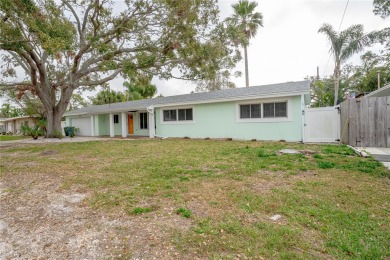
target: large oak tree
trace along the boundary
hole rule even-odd
[[[51,136],[54,130],[59,130],[61,119],[75,90],[80,91],[102,85],[118,76],[133,78],[139,75],[157,76],[163,79],[175,78],[198,79],[212,78],[220,68],[221,62],[234,52],[230,47],[225,33],[220,33],[222,28],[218,20],[218,9],[215,0],[128,0],[124,1],[92,0],[0,0],[0,52],[2,56],[0,85],[2,89],[15,89],[21,93],[31,93],[38,96],[44,106],[47,123],[47,137]]]

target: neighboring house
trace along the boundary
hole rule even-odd
[[[116,136],[129,137],[133,136],[166,137],[215,138],[223,138],[244,139],[302,141],[304,134],[304,107],[310,103],[310,81],[301,81],[250,87],[230,89],[215,91],[157,98],[93,106],[65,112],[66,125],[79,128],[79,135],[86,136]]]
[[[0,129],[2,129],[2,132],[10,133],[15,134],[20,134],[21,132],[21,126],[26,125],[31,127],[34,126],[38,119],[38,117],[22,116],[18,117],[8,118],[1,118],[0,120]],[[2,124],[3,127],[1,127]]]
[[[389,84],[385,86],[369,93],[370,94],[366,94],[364,97],[368,98],[369,97],[383,97],[390,96],[390,84]]]

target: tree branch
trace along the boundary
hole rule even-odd
[[[25,74],[30,74],[31,72],[32,71],[28,68],[28,64],[25,64],[23,61],[15,52],[11,51],[7,51],[16,61],[24,70],[27,73]]]
[[[81,26],[80,20],[76,12],[72,6],[71,6],[67,0],[62,0],[63,3],[69,8],[75,19],[77,24],[77,28],[79,35],[80,41],[80,45],[83,46],[84,44],[84,35],[82,31]]]
[[[121,68],[117,70],[114,73],[109,76],[105,78],[103,78],[99,80],[93,81],[89,81],[81,82],[77,85],[82,86],[94,86],[101,85],[109,81],[114,79],[118,74],[122,72],[123,69]]]

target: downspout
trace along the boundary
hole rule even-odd
[[[155,110],[153,105],[147,107],[147,111],[149,114],[149,129],[150,127],[149,133],[149,137],[152,138],[156,137],[159,138],[163,139],[167,139],[167,137],[156,135],[155,130],[155,114],[154,112]]]

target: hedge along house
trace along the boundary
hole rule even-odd
[[[79,128],[79,135],[86,136],[116,136],[127,137],[136,136],[165,137],[217,138],[272,140],[303,141],[304,132],[304,114],[305,106],[310,103],[310,81],[301,81],[242,88],[229,89],[210,92],[197,93],[109,104],[92,106],[72,111],[66,112],[66,125]]]

